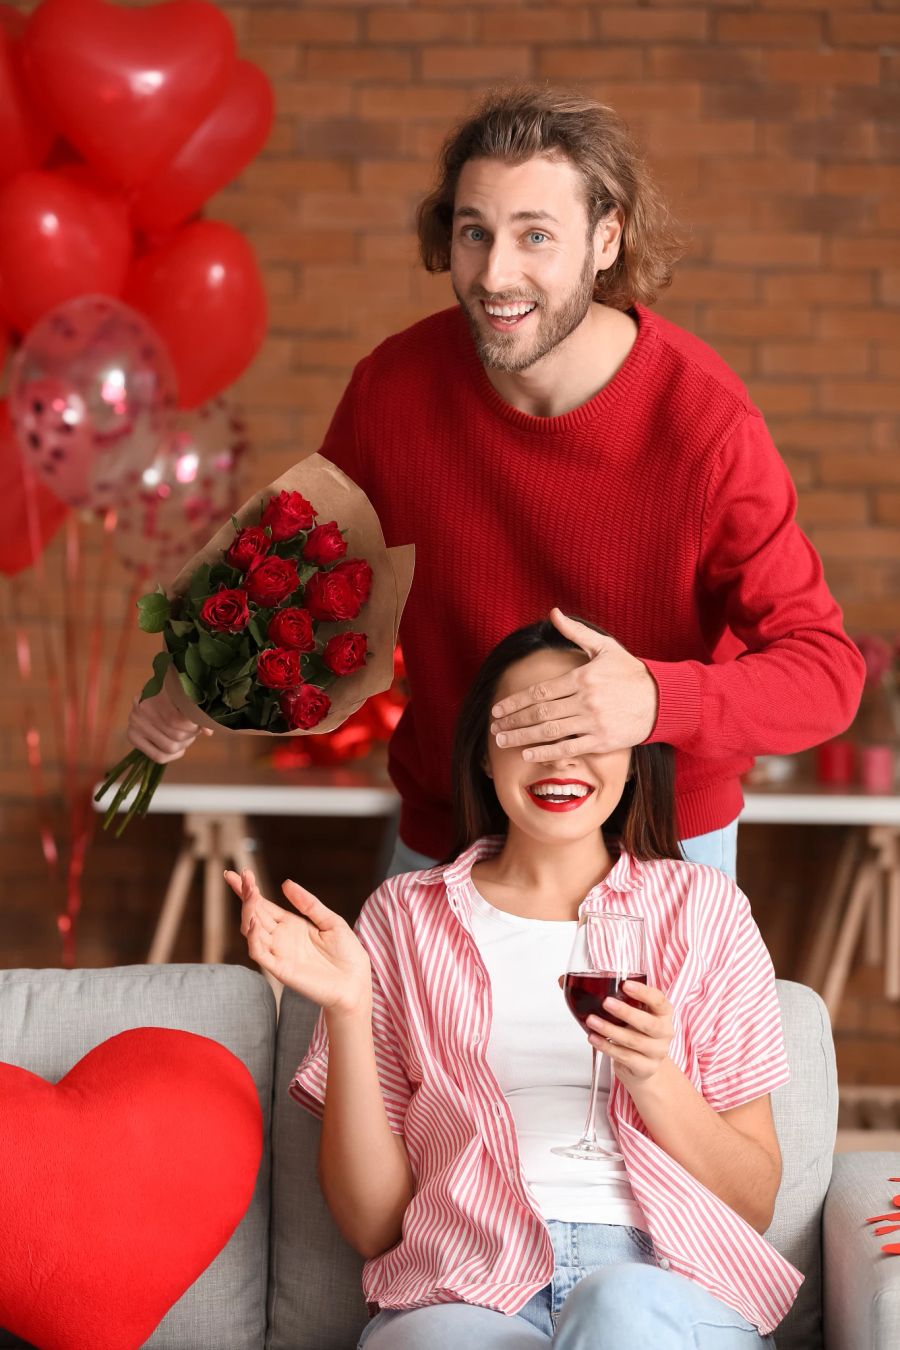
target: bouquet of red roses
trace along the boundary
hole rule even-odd
[[[412,576],[412,547],[386,549],[376,515],[364,494],[330,462],[314,454],[249,501],[180,572],[168,595],[162,587],[138,600],[139,624],[144,631],[163,633],[164,646],[153,661],[154,674],[142,690],[142,700],[166,690],[181,712],[201,726],[215,726],[241,733],[307,734],[334,730],[371,696],[389,687],[393,677],[393,654],[400,618]],[[134,749],[109,771],[94,797],[97,801],[118,784],[103,823],[107,827],[130,792],[135,792],[117,833],[136,815],[144,815],[165,769]]]

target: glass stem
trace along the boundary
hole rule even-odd
[[[597,1104],[597,1094],[600,1066],[600,1053],[592,1047],[592,1072],[589,1109],[584,1131],[583,1142],[593,1144],[597,1142],[595,1119]]]

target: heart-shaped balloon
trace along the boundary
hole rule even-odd
[[[135,261],[126,283],[124,298],[149,319],[168,349],[177,373],[179,406],[195,408],[232,384],[254,357],[264,339],[267,313],[264,287],[254,253],[245,236],[228,224],[200,219],[189,223]]]
[[[96,0],[43,0],[30,18],[24,37],[25,67],[32,95],[54,126],[107,179],[122,186],[136,187],[158,174],[217,105],[226,90],[236,59],[234,32],[226,15],[206,0],[177,0],[140,9],[126,8]]]
[[[45,160],[55,137],[31,103],[21,66],[21,45],[18,39],[21,30],[15,20],[20,20],[24,28],[24,17],[15,11],[6,12],[7,6],[0,6],[0,182],[26,169],[39,167]]]
[[[78,176],[79,172],[31,170],[16,176],[0,188],[0,288],[3,310],[11,326],[20,332],[27,332],[47,311],[76,296],[91,292],[118,295],[124,284],[132,252],[132,235],[126,204],[114,191]]]
[[[194,133],[162,173],[137,193],[132,203],[132,214],[136,224],[149,234],[170,229],[196,213],[211,196],[235,178],[263,147],[269,134],[274,114],[274,99],[270,83],[264,73],[250,62],[242,60],[237,63],[226,91],[217,107]]]
[[[67,507],[47,489],[39,479],[33,478],[29,495],[26,483],[23,454],[14,434],[6,402],[0,400],[0,572],[10,577],[32,565],[67,515]]]
[[[0,1064],[0,1157],[0,1204],[8,1220],[0,1228],[0,1325],[38,1347],[57,1350],[138,1350],[171,1306],[198,1277],[229,1239],[252,1199],[262,1148],[262,1114],[253,1080],[245,1065],[223,1046],[208,1038],[177,1030],[139,1028],[119,1034],[93,1048],[56,1085],[14,1065]]]

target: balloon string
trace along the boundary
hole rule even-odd
[[[77,618],[83,611],[83,602],[79,603],[80,547],[79,524],[74,513],[67,518],[63,573],[63,618],[64,682],[63,701],[65,744],[64,767],[64,795],[69,827],[69,851],[66,881],[66,910],[58,919],[58,927],[63,939],[63,964],[70,969],[75,963],[75,921],[80,910],[81,884],[85,848],[84,837],[84,795],[78,780],[79,723],[78,716],[79,704],[77,658]]]
[[[49,596],[43,544],[40,531],[36,478],[31,464],[20,450],[30,551],[37,588],[37,595],[43,598],[45,610],[49,608]],[[59,669],[52,632],[53,624],[40,622],[39,627],[51,715],[57,763],[63,761],[63,732]]]
[[[44,779],[40,732],[37,723],[32,687],[33,672],[30,642],[19,606],[20,597],[17,586],[11,588],[14,636],[18,674],[24,693],[21,716],[30,780],[37,808],[42,854],[53,878],[57,875],[59,856]]]
[[[99,780],[111,728],[121,693],[127,655],[136,625],[134,616],[136,605],[146,583],[147,568],[143,565],[137,572],[122,613],[117,641],[110,669],[110,680],[105,702],[105,710],[101,719],[91,758],[91,783]]]
[[[109,575],[113,557],[113,534],[116,524],[116,512],[111,508],[104,513],[102,543],[95,577],[94,594],[90,617],[91,623],[85,685],[85,697],[83,717],[83,760],[86,775],[92,775],[100,702],[102,657],[106,630],[103,620],[103,585]],[[93,788],[90,776],[85,783],[85,788]]]

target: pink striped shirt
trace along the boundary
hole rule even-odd
[[[450,865],[390,878],[367,900],[356,927],[371,960],[374,991],[373,1028],[381,1090],[392,1131],[403,1135],[417,1183],[398,1244],[364,1265],[364,1296],[382,1307],[403,1308],[460,1300],[514,1314],[552,1277],[553,1255],[549,1234],[522,1177],[513,1117],[485,1058],[491,1023],[491,995],[487,973],[471,934],[467,885],[474,862],[500,848],[499,839],[483,839]],[[731,1109],[770,1092],[789,1079],[772,965],[744,896],[724,874],[713,868],[672,861],[644,863],[622,853],[608,876],[589,893],[580,909],[613,910],[645,918],[649,983],[665,991],[676,1012],[670,1056],[716,1111]],[[744,1220],[652,1141],[627,1090],[613,1077],[608,1116],[660,1259],[734,1308],[767,1335],[786,1315],[803,1277]],[[327,1072],[327,1038],[321,1017],[289,1090],[297,1101],[321,1115]]]

